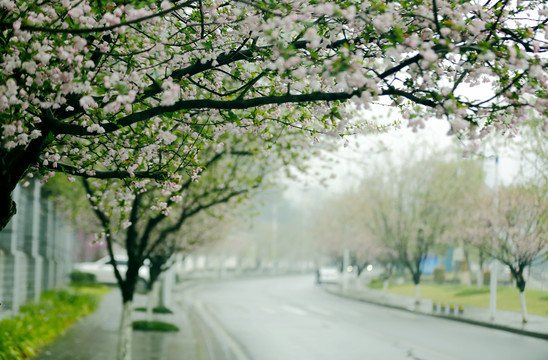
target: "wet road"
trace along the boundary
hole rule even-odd
[[[285,360],[289,359],[312,360],[404,359],[439,360],[466,359],[497,359],[548,360],[548,341],[485,328],[362,303],[328,294],[314,284],[312,276],[238,280],[199,285],[185,295],[214,319],[214,323],[225,336],[225,340],[238,345],[240,350],[238,360]]]

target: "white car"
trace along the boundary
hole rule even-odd
[[[316,275],[317,279],[316,280],[318,284],[327,283],[338,283],[340,279],[341,275],[338,268],[334,266],[321,266],[317,271]]]
[[[74,269],[82,272],[94,274],[97,282],[108,284],[116,284],[117,282],[111,260],[109,255],[102,258],[94,262],[87,262],[77,263],[74,265]],[[144,264],[139,270],[139,277],[136,284],[136,290],[145,290],[150,277],[149,273],[148,260]],[[117,265],[119,271],[124,278],[127,270],[128,259],[126,255],[115,255],[115,258]]]

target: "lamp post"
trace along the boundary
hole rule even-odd
[[[497,292],[497,284],[498,262],[494,257],[491,264],[490,285],[490,320],[494,322],[496,310]],[[498,155],[495,155],[494,183],[495,198],[494,199],[494,211],[498,211],[498,168],[499,160]],[[492,243],[493,248],[492,250],[494,254],[496,250],[496,238],[493,238]]]

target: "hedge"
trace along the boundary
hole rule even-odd
[[[84,316],[95,311],[99,304],[101,295],[105,293],[105,289],[82,290],[76,289],[70,290],[64,289],[43,292],[38,303],[32,302],[21,307],[17,316],[0,321],[0,360],[16,360],[29,359],[35,356],[41,347],[49,343],[79,319]]]

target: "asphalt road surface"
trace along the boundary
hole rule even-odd
[[[226,342],[232,346],[235,359],[242,360],[317,360],[411,359],[430,360],[476,359],[485,360],[491,359],[548,360],[548,341],[452,321],[430,317],[349,300],[329,294],[314,284],[313,275],[271,278],[236,280],[198,285],[187,294],[188,299],[209,315],[212,325]]]

